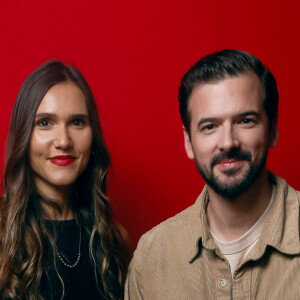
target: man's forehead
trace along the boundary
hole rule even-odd
[[[194,92],[198,89],[202,87],[208,87],[217,85],[221,85],[228,81],[241,78],[245,78],[246,79],[250,82],[254,82],[260,86],[262,88],[260,80],[258,76],[252,71],[248,71],[241,73],[233,76],[229,75],[219,78],[212,79],[207,81],[201,81],[194,83],[194,85],[193,87],[189,98],[191,98]],[[236,82],[235,85],[239,83],[237,82]]]
[[[211,81],[213,82],[202,83],[195,86],[189,100],[189,113],[196,114],[210,114],[214,113],[220,115],[228,113],[237,114],[250,110],[259,111],[263,108],[262,97],[262,91],[260,82],[257,76],[253,73],[246,73],[238,76],[225,78],[221,80]]]

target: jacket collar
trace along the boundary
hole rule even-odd
[[[295,190],[287,184],[285,180],[270,172],[271,179],[272,177],[275,182],[277,189],[274,204],[262,232],[258,245],[251,254],[251,259],[259,259],[264,253],[267,247],[270,246],[285,254],[292,255],[300,254],[299,227],[299,213],[300,193]]]
[[[267,247],[270,246],[285,254],[292,255],[300,254],[299,227],[299,213],[300,193],[295,190],[287,184],[285,180],[270,172],[270,178],[274,181],[277,186],[275,200],[259,240],[258,245],[250,254],[248,258],[255,260],[259,259],[264,253]],[[203,190],[192,207],[192,216],[190,219],[190,228],[194,230],[190,234],[190,247],[188,247],[188,257],[191,264],[200,254],[202,247],[212,250],[217,250],[217,247],[210,233],[206,215],[206,208],[209,201],[207,187],[206,185]]]

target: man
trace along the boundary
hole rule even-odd
[[[291,188],[283,179],[267,171],[266,162],[269,148],[275,146],[278,138],[277,120],[278,114],[278,94],[275,78],[259,59],[248,53],[235,50],[225,50],[204,57],[191,68],[183,77],[179,90],[179,104],[183,128],[186,153],[190,159],[194,159],[198,170],[207,183],[195,204],[184,211],[157,226],[143,236],[140,241],[131,263],[126,286],[125,299],[173,300],[184,299],[300,299],[300,275],[299,209],[300,193]]]

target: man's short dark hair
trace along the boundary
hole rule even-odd
[[[258,58],[251,54],[244,51],[236,50],[222,50],[222,51],[210,54],[201,59],[186,72],[181,81],[179,88],[179,93],[178,97],[179,103],[179,110],[183,124],[188,133],[190,133],[190,114],[188,110],[188,102],[192,92],[196,86],[202,83],[207,83],[215,81],[219,81],[224,79],[238,76],[247,73],[252,72],[257,75],[261,83],[263,99],[263,105],[268,118],[269,127],[271,127],[277,119],[278,113],[278,106],[279,98],[276,81],[273,75],[269,70]]]

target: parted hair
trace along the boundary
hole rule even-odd
[[[277,119],[278,113],[278,107],[279,97],[275,78],[268,68],[255,56],[245,51],[227,49],[207,55],[194,64],[184,75],[180,83],[178,96],[181,119],[188,133],[190,132],[190,115],[188,107],[189,99],[195,87],[203,83],[215,82],[223,80],[227,78],[234,77],[247,73],[252,72],[257,75],[261,84],[263,99],[263,105],[268,118],[269,127],[271,128],[274,123]]]
[[[111,166],[111,159],[102,135],[95,100],[90,88],[83,76],[76,68],[58,61],[51,61],[42,65],[27,77],[20,89],[15,102],[12,114],[7,143],[5,166],[4,174],[2,180],[2,191],[0,233],[0,295],[1,299],[12,299],[41,300],[41,281],[43,273],[50,269],[50,264],[55,265],[55,257],[47,257],[45,251],[45,241],[49,241],[54,254],[56,249],[55,234],[45,224],[45,215],[40,201],[44,201],[51,205],[56,206],[54,200],[42,198],[38,193],[33,180],[33,173],[28,156],[28,147],[37,109],[48,90],[56,84],[64,82],[73,82],[80,88],[85,97],[93,136],[92,147],[92,153],[87,167],[74,184],[75,188],[72,203],[76,218],[80,218],[81,228],[90,236],[89,247],[90,258],[94,265],[96,281],[102,282],[107,299],[121,299],[129,260],[129,250],[112,218],[112,213],[109,200],[106,194],[106,188],[107,174]],[[64,283],[59,274],[57,274],[63,287]]]

